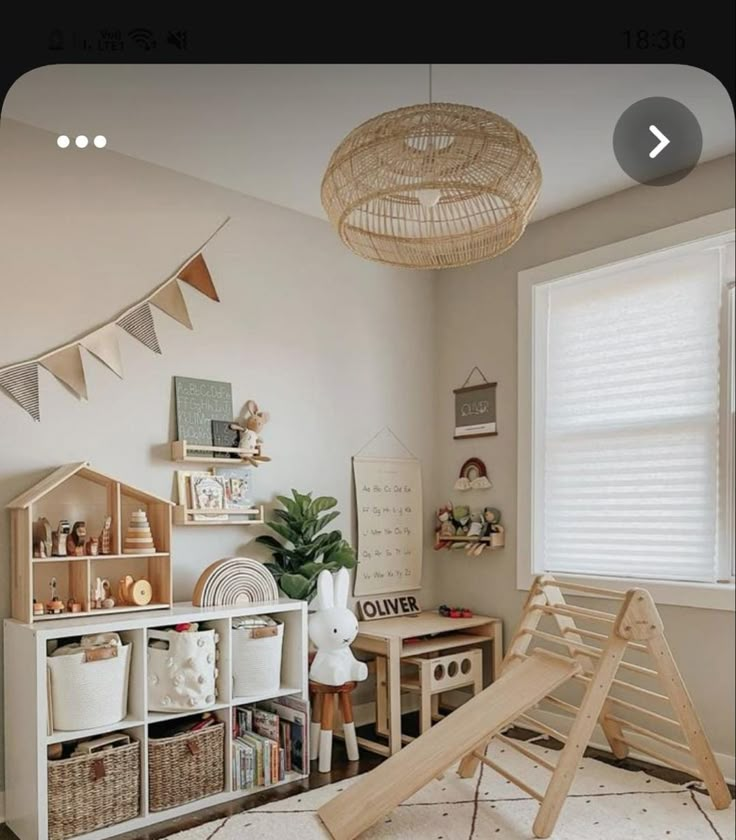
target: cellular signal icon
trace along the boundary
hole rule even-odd
[[[143,28],[134,28],[128,32],[128,38],[140,48],[146,51],[156,48],[156,42],[153,31]]]

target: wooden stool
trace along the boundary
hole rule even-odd
[[[322,772],[329,772],[331,768],[333,726],[335,709],[338,697],[343,721],[343,731],[348,760],[357,762],[359,755],[352,706],[351,694],[358,682],[348,682],[338,686],[330,686],[309,680],[309,689],[312,705],[312,715],[310,729],[310,750],[312,760],[319,759],[318,770]]]
[[[440,656],[424,657],[404,657],[401,663],[409,663],[418,667],[417,675],[413,678],[402,678],[401,685],[402,689],[420,694],[420,733],[424,733],[431,727],[433,719],[439,719],[439,698],[442,693],[464,687],[471,687],[473,696],[482,691],[482,652],[478,647]]]

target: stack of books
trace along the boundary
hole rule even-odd
[[[233,722],[232,765],[233,789],[238,790],[269,786],[284,781],[288,773],[293,772],[303,775],[309,773],[309,713],[308,702],[296,697],[286,697],[276,701],[264,701],[254,706],[236,707]]]

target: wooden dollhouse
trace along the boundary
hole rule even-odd
[[[171,533],[173,503],[94,470],[85,461],[62,466],[9,503],[11,522],[11,608],[13,617],[25,623],[101,614],[168,608],[172,603]],[[143,510],[149,525],[153,546],[131,554],[125,547],[125,536],[132,514]],[[132,605],[118,597],[119,580],[147,580],[152,590],[151,601],[143,606]],[[72,553],[67,550],[65,531],[75,523],[84,523],[87,541]],[[109,582],[113,605],[95,609],[94,590],[97,580]],[[49,599],[59,605],[59,611],[48,610]]]

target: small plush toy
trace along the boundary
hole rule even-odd
[[[258,462],[270,461],[270,458],[261,454],[262,439],[260,434],[264,426],[270,418],[270,413],[259,410],[257,403],[253,400],[246,401],[244,417],[240,421],[230,424],[230,428],[240,432],[239,448],[247,450],[255,454],[243,459],[249,461],[257,466]]]
[[[493,533],[498,533],[500,527],[501,513],[498,509],[491,507],[485,507],[483,513],[483,518],[485,523],[482,536],[487,537],[491,537]]]
[[[435,548],[444,548],[447,544],[446,540],[456,535],[456,531],[455,526],[452,520],[452,505],[449,503],[438,508],[436,516],[437,522],[435,530],[436,537],[435,542]]]
[[[454,505],[452,512],[452,516],[457,535],[462,536],[466,536],[469,530],[471,517],[470,516],[470,508],[466,505]]]

